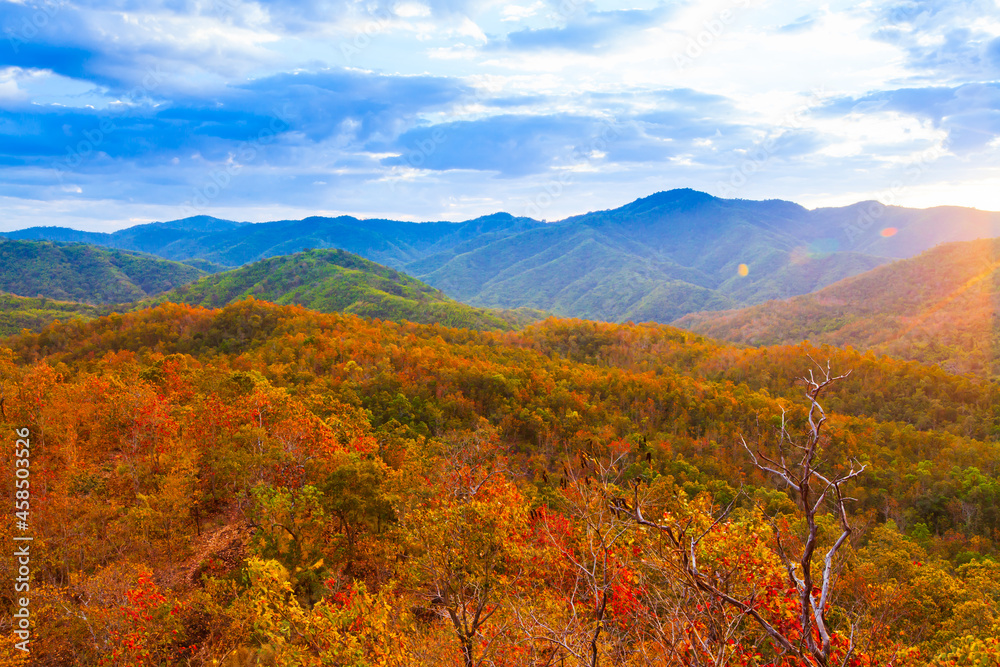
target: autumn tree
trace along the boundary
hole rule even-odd
[[[484,425],[475,431],[458,434],[448,442],[440,479],[415,506],[401,509],[401,522],[406,542],[412,555],[412,575],[427,601],[447,619],[458,641],[463,667],[477,667],[498,654],[510,625],[502,605],[505,594],[524,583],[522,579],[528,506],[523,495],[507,474],[505,457],[499,454],[495,432]]]
[[[811,665],[850,664],[855,650],[853,631],[846,637],[832,629],[828,614],[839,561],[838,556],[853,531],[848,518],[845,485],[865,471],[865,466],[855,465],[844,471],[831,473],[822,469],[819,462],[824,436],[823,429],[828,417],[819,402],[820,394],[831,385],[849,375],[834,376],[828,365],[818,378],[811,370],[803,379],[809,404],[806,416],[807,429],[804,434],[794,435],[790,430],[786,411],[782,409],[777,442],[770,452],[759,447],[751,448],[741,436],[741,442],[758,469],[775,477],[794,496],[806,533],[796,539],[773,517],[769,521],[774,540],[773,545],[789,588],[797,597],[796,624],[779,623],[763,605],[761,591],[742,591],[722,585],[717,574],[704,567],[698,560],[716,533],[729,529],[728,519],[736,501],[703,530],[696,528],[697,521],[672,522],[644,517],[636,483],[634,517],[638,524],[665,536],[689,585],[708,595],[712,601],[729,607],[755,622],[778,648],[778,659],[788,656]],[[821,542],[821,526],[831,512],[839,534],[827,547],[821,561],[817,563]]]
[[[547,570],[539,573],[538,579],[545,582],[546,592],[533,591],[517,608],[517,617],[522,631],[528,641],[548,645],[549,653],[580,667],[592,667],[609,662],[619,664],[623,653],[633,653],[638,630],[633,622],[638,602],[634,585],[637,578],[631,568],[634,523],[624,508],[625,472],[632,458],[628,444],[619,441],[611,443],[608,457],[580,453],[578,462],[564,466],[558,505],[553,511],[543,507],[534,512],[534,527],[547,562]]]

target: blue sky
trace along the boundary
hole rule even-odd
[[[0,231],[45,224],[106,231],[144,222],[201,214],[251,221],[338,214],[416,220],[460,220],[501,210],[548,220],[621,205],[660,190],[687,186],[725,197],[789,199],[810,207],[846,204],[866,199],[919,207],[951,203],[1000,211],[1000,0],[934,0],[811,3],[761,0],[593,2],[582,0],[370,0],[107,0],[0,1]]]

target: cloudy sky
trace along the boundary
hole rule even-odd
[[[646,1],[522,0],[516,4],[487,0],[0,0],[0,231],[49,224],[101,231],[200,214],[250,221],[338,214],[416,220],[460,220],[501,210],[551,220],[591,210],[612,208],[661,190],[687,186],[725,197],[793,200],[810,207],[845,204],[866,199],[920,207],[951,203],[1000,211],[1000,0],[935,0],[809,3],[793,0]]]

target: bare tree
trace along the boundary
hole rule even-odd
[[[807,533],[798,558],[789,553],[776,526],[775,533],[779,555],[786,569],[789,581],[798,591],[802,636],[797,652],[802,653],[802,642],[810,655],[821,665],[828,665],[831,655],[831,637],[826,616],[826,609],[835,572],[835,557],[852,533],[846,509],[847,499],[843,492],[844,485],[864,472],[866,466],[851,466],[849,471],[840,475],[826,475],[817,469],[816,460],[827,415],[818,401],[821,393],[833,383],[849,376],[851,371],[843,375],[832,376],[829,361],[825,369],[819,369],[823,377],[817,377],[811,368],[807,377],[800,378],[806,385],[806,397],[810,403],[807,415],[809,428],[803,438],[796,439],[789,434],[783,410],[777,456],[766,456],[759,448],[754,452],[743,439],[743,444],[758,468],[779,478],[791,488],[804,515]],[[817,515],[823,511],[828,500],[832,502],[832,508],[840,527],[840,535],[826,553],[820,571],[814,574],[814,557],[819,541]],[[855,648],[852,637],[844,660],[845,664]],[[818,601],[813,593],[816,583],[820,584]],[[818,642],[812,631],[814,626],[819,636]]]
[[[689,524],[661,524],[643,517],[638,483],[636,484],[633,517],[637,524],[655,529],[665,536],[678,557],[677,565],[689,585],[752,619],[771,638],[784,654],[798,657],[824,667],[831,664],[833,649],[826,611],[834,581],[837,555],[853,532],[847,515],[844,486],[864,472],[866,467],[851,465],[850,470],[842,474],[825,473],[818,469],[817,460],[827,417],[818,400],[825,388],[851,374],[833,376],[828,363],[818,376],[811,370],[802,380],[806,386],[808,431],[797,437],[790,434],[783,409],[776,452],[769,454],[758,448],[752,449],[741,436],[741,441],[757,468],[778,478],[792,491],[805,521],[806,533],[799,549],[793,555],[791,546],[783,539],[776,523],[772,521],[777,551],[786,572],[790,586],[796,590],[799,602],[801,632],[797,638],[784,633],[767,621],[756,609],[753,599],[743,600],[725,591],[710,575],[698,568],[697,547],[714,529],[724,522],[736,505],[739,495],[706,530],[695,533]],[[821,566],[815,562],[820,541],[817,517],[829,509],[834,513],[841,533],[824,555]],[[841,664],[846,665],[854,651],[853,632]]]

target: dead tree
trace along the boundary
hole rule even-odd
[[[786,572],[790,586],[796,590],[800,606],[801,636],[788,636],[768,622],[756,609],[752,602],[739,599],[719,588],[710,576],[699,569],[696,552],[701,541],[726,519],[736,505],[739,495],[706,530],[693,535],[688,525],[670,525],[648,520],[642,515],[638,484],[634,485],[633,519],[639,524],[655,529],[665,536],[679,557],[677,564],[688,584],[753,619],[786,655],[799,657],[807,664],[831,665],[831,634],[825,611],[830,598],[836,566],[835,559],[852,532],[847,513],[844,486],[864,472],[866,466],[851,466],[848,472],[838,475],[821,472],[817,467],[817,458],[827,417],[819,402],[820,395],[830,385],[849,376],[850,372],[837,376],[832,375],[828,362],[818,378],[810,369],[808,376],[800,378],[806,386],[808,430],[798,438],[789,433],[783,409],[776,454],[767,454],[759,448],[752,449],[741,436],[741,440],[757,469],[777,477],[791,490],[805,519],[806,533],[799,553],[793,555],[773,521],[777,551]],[[824,555],[821,568],[814,562],[819,544],[817,517],[829,508],[835,514],[840,527],[840,535]],[[854,639],[852,635],[841,664],[847,664],[854,650]]]
[[[777,477],[792,489],[806,522],[806,535],[798,559],[789,553],[781,539],[780,532],[774,526],[778,552],[787,572],[789,582],[798,591],[802,641],[809,655],[821,665],[829,664],[831,653],[831,636],[826,617],[826,606],[830,598],[835,568],[835,557],[852,533],[847,513],[843,486],[863,473],[867,466],[851,466],[849,471],[840,475],[824,474],[817,469],[817,456],[827,415],[818,401],[822,392],[830,385],[849,376],[851,372],[833,377],[828,361],[826,368],[820,368],[821,377],[817,377],[811,368],[807,377],[800,378],[806,385],[806,397],[809,401],[808,430],[801,438],[796,439],[788,433],[784,410],[782,414],[777,455],[768,456],[758,448],[754,452],[743,439],[743,444],[757,468]],[[840,527],[840,535],[826,553],[819,572],[814,572],[814,556],[819,543],[817,519],[829,500]],[[853,636],[845,658],[845,664],[854,649]],[[814,595],[814,589],[819,583],[819,596]],[[814,627],[819,637],[818,643],[813,631]]]

